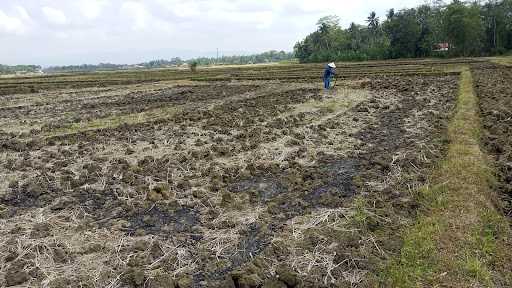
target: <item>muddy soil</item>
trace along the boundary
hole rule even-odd
[[[483,141],[488,153],[494,157],[496,167],[498,181],[496,189],[504,199],[506,215],[512,216],[512,112],[512,68],[495,64],[481,64],[472,66],[472,71],[474,78],[476,92],[480,100],[480,109],[482,117],[484,131],[483,136]]]
[[[425,183],[427,171],[443,153],[445,127],[453,107],[457,86],[457,76],[374,77],[348,83],[327,95],[314,85],[308,84],[222,83],[170,88],[149,92],[126,93],[112,98],[75,99],[83,117],[93,119],[109,108],[131,114],[160,104],[181,106],[175,113],[161,119],[46,137],[41,133],[0,133],[0,178],[0,237],[0,285],[67,287],[73,282],[85,287],[343,287],[364,282],[387,253],[396,251],[396,232],[407,218],[412,220],[416,207],[410,190]],[[28,106],[33,115],[48,113],[48,105]],[[2,117],[22,117],[18,109],[1,109]],[[75,111],[72,103],[61,104],[61,109]]]
[[[125,93],[120,89],[112,91],[102,91],[104,95],[99,97],[72,97],[73,91],[68,97],[59,96],[62,100],[50,100],[58,93],[36,94],[22,102],[14,101],[9,105],[0,108],[0,121],[13,122],[22,122],[26,125],[37,126],[30,134],[35,135],[59,128],[65,128],[77,123],[90,121],[98,119],[139,113],[165,107],[176,107],[181,105],[200,102],[205,106],[207,102],[242,94],[258,89],[256,85],[237,85],[215,84],[207,86],[197,86],[183,85],[175,87]]]
[[[355,284],[372,285],[362,279],[352,281],[352,275],[347,274],[339,281],[326,281],[334,272],[329,270],[329,264],[316,262],[324,260],[320,255],[307,255],[306,271],[288,266],[301,257],[290,256],[301,250],[317,250],[324,242],[334,249],[326,249],[330,255],[339,255],[331,264],[338,262],[339,271],[373,271],[383,257],[376,251],[365,251],[361,242],[366,241],[364,233],[334,233],[329,229],[317,231],[318,235],[310,235],[296,246],[282,241],[282,231],[293,225],[293,220],[320,211],[345,207],[354,195],[364,195],[364,199],[373,203],[373,209],[380,210],[380,217],[413,218],[417,206],[406,190],[424,185],[429,169],[444,154],[444,131],[453,106],[456,78],[435,80],[441,87],[434,87],[428,79],[414,78],[397,79],[385,77],[368,83],[373,90],[390,92],[383,95],[399,97],[399,104],[391,107],[373,98],[351,109],[352,117],[366,113],[374,113],[376,119],[351,136],[360,141],[348,158],[331,155],[320,155],[315,166],[300,169],[301,182],[295,183],[281,179],[280,183],[287,183],[289,193],[282,192],[275,183],[269,184],[268,178],[260,182],[258,187],[269,189],[258,194],[279,194],[269,205],[268,218],[272,225],[262,223],[262,227],[275,236],[265,243],[260,233],[258,244],[263,247],[255,259],[247,260],[247,255],[236,254],[231,260],[230,269],[235,269],[227,279],[219,282],[219,288],[234,282],[234,287],[259,287],[253,283],[263,283],[269,287],[273,285],[284,285],[288,287],[344,287]],[[364,224],[369,233],[383,233],[378,245],[389,252],[397,252],[393,244],[398,242],[396,227],[390,227],[379,218]],[[227,270],[221,270],[207,276],[213,279],[220,278]],[[362,261],[354,260],[350,263],[340,255],[349,255]],[[289,173],[285,170],[274,174],[281,175]],[[241,262],[246,265],[239,268]]]

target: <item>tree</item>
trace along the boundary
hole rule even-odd
[[[416,8],[397,11],[393,9],[388,10],[385,21],[381,22],[374,11],[366,19],[366,25],[351,23],[347,29],[340,27],[338,17],[334,15],[323,17],[317,22],[317,30],[310,34],[294,46],[294,53],[301,62],[337,61],[376,59],[412,57],[428,57],[434,55],[434,47],[440,43],[449,43],[450,51],[446,56],[475,56],[500,54],[512,49],[512,0],[497,0],[477,1],[471,3],[454,0],[447,6],[443,0],[430,0],[428,4],[421,5]]]
[[[502,42],[505,49],[510,50],[512,49],[512,0],[504,0],[502,3],[503,16],[504,15],[502,32],[503,42]]]
[[[379,17],[377,17],[375,12],[374,11],[370,13],[370,14],[366,21],[368,25],[368,29],[370,34],[370,47],[374,47],[375,44],[380,33],[380,21]]]
[[[481,10],[481,15],[483,18],[483,22],[485,37],[484,44],[486,52],[490,54],[500,54],[507,50],[512,48],[512,25],[512,0],[499,1],[493,0],[484,4]]]
[[[317,21],[317,25],[321,30],[323,26],[324,27],[330,28],[331,27],[335,27],[339,26],[340,20],[340,19],[338,16],[334,15],[328,15],[330,16],[325,16],[321,18]]]
[[[351,50],[356,51],[360,50],[362,47],[362,35],[361,30],[362,30],[360,26],[353,22],[348,29],[348,33],[350,38],[350,46]]]
[[[350,42],[347,35],[347,32],[339,27],[339,17],[332,15],[331,16],[321,17],[317,23],[317,30],[309,35],[302,41],[298,42],[294,47],[295,56],[302,62],[321,61],[332,61],[336,59],[336,54],[340,51],[348,49]]]
[[[416,11],[415,9],[410,9],[406,10],[403,10],[395,14],[392,19],[388,19],[385,25],[385,29],[390,42],[390,47],[389,52],[391,58],[405,58],[418,57],[418,48],[422,30],[417,18]]]
[[[195,73],[197,70],[197,66],[198,68],[199,62],[197,61],[192,61],[190,64],[190,68],[191,72]]]
[[[480,16],[480,7],[476,4],[467,5],[457,0],[456,0],[447,6],[444,15],[444,30],[451,46],[451,54],[455,56],[476,56],[481,53],[482,43],[484,33],[484,29],[481,17]]]
[[[379,17],[377,17],[375,12],[374,11],[370,13],[370,14],[366,21],[368,24],[368,28],[370,31],[374,31],[374,32],[378,30],[380,26],[380,21]]]
[[[434,37],[435,21],[435,10],[431,6],[427,5],[423,5],[418,8],[416,12],[416,16],[418,23],[420,27],[420,33],[419,37],[417,41],[416,53],[416,57],[426,57],[431,56],[434,44],[436,44]]]
[[[387,18],[387,20],[392,20],[394,18],[395,14],[395,11],[392,7],[389,11],[388,9],[388,12],[386,16]]]

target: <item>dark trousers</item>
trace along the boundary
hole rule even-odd
[[[330,86],[331,78],[329,77],[325,78],[324,79],[324,88],[328,90],[329,88],[330,90]]]

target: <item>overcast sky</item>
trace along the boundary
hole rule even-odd
[[[316,21],[322,16],[335,14],[341,17],[342,24],[345,28],[350,22],[363,23],[368,14],[374,9],[382,19],[389,8],[400,9],[420,5],[424,0],[247,0],[24,0],[0,0],[0,64],[24,64],[57,65],[108,62],[113,63],[136,63],[161,58],[168,59],[176,56],[184,58],[215,55],[216,47],[225,55],[261,52],[273,49],[291,51],[295,43],[314,30]]]

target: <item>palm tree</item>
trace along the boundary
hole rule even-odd
[[[379,17],[376,16],[376,12],[372,11],[374,12],[371,12],[369,17],[367,18],[366,22],[368,23],[368,27],[371,31],[375,31],[379,28],[380,24],[380,20]]]
[[[394,18],[395,14],[395,10],[392,8],[388,11],[387,16],[387,18],[388,20],[392,20]]]
[[[376,12],[372,11],[366,21],[368,24],[368,28],[371,35],[371,46],[373,46],[375,42],[380,26],[380,21],[379,17],[376,16]]]

